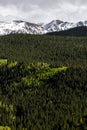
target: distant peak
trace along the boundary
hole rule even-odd
[[[17,33],[30,34],[43,34],[47,32],[46,30],[37,24],[31,23],[25,21],[19,20],[14,20],[10,22],[5,22],[1,23],[0,21],[0,35],[14,34],[16,33],[19,34]]]
[[[25,21],[19,20],[13,20],[13,22],[18,23],[24,22]]]
[[[52,20],[50,23],[59,24],[64,22],[60,20]]]

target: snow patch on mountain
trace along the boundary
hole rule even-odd
[[[30,34],[43,34],[47,32],[44,28],[36,24],[31,23],[23,21],[14,21],[10,22],[0,22],[0,35],[4,35],[17,33]]]
[[[17,20],[10,22],[6,22],[0,21],[0,35],[14,34],[16,33],[20,34],[18,33],[29,34],[45,34],[49,32],[57,32],[70,29],[71,28],[83,26],[87,26],[87,21],[81,22],[83,21],[80,21],[76,23],[70,22],[66,22],[59,20],[54,20],[48,23],[47,24],[43,23],[36,24],[24,21],[18,20],[20,21],[15,21]]]
[[[51,21],[51,22],[44,25],[43,23],[42,27],[49,32],[53,32],[58,31],[56,32],[60,31],[67,30],[71,28],[83,26],[87,26],[87,21],[81,22],[83,21],[80,21],[76,23],[69,22],[65,22],[59,20],[55,20]]]

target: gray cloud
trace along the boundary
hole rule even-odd
[[[0,0],[0,20],[10,20],[17,19],[26,20],[32,22],[48,22],[54,19],[58,19],[66,21],[72,21],[87,20],[86,11],[87,13],[87,0],[69,0],[38,0]]]

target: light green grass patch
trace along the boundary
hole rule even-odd
[[[32,85],[37,86],[41,86],[43,84],[43,80],[44,80],[48,79],[52,77],[59,72],[64,71],[66,71],[67,67],[61,67],[59,68],[51,68],[46,71],[39,72],[34,75],[30,76],[23,77],[22,80],[23,83],[29,86],[34,86]]]
[[[0,130],[10,130],[12,129],[8,126],[0,126]]]
[[[8,65],[8,69],[9,68],[15,67],[18,63],[16,61],[11,63]]]
[[[0,66],[6,65],[7,63],[7,59],[0,59]]]
[[[22,82],[27,85],[30,86],[34,86],[32,85],[36,86],[40,86],[41,84],[41,82],[37,79],[39,78],[31,77],[27,77],[29,76],[22,78]]]
[[[38,75],[39,78],[42,79],[46,79],[50,78],[59,72],[64,71],[66,71],[67,67],[63,66],[65,67],[53,68],[46,72],[39,74]]]

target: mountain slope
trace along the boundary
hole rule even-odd
[[[46,23],[41,23],[37,24],[24,21],[20,21],[4,22],[0,22],[0,35],[15,34],[15,33],[30,34],[43,34],[51,32],[57,32],[66,30],[77,27],[86,26],[87,26],[87,21],[81,22],[81,21],[76,23],[66,22],[58,20],[54,20],[49,23],[45,24]]]
[[[54,20],[49,23],[44,25],[44,24],[41,26],[49,32],[56,32],[70,29],[71,28],[83,26],[87,26],[87,21],[82,22],[80,21],[76,23],[66,22],[65,22],[58,20]]]
[[[64,31],[54,32],[47,33],[47,35],[52,35],[65,36],[87,36],[87,27],[85,26],[80,26],[82,27],[77,27],[69,29]]]
[[[55,67],[64,66],[77,66],[77,64],[84,67],[85,65],[87,68],[87,37],[61,37],[57,36],[39,35],[35,35],[17,34],[13,35],[13,34],[11,35],[1,36],[0,39],[0,58],[8,59],[9,62],[14,61],[23,62],[27,64],[29,64],[39,62],[45,62],[50,64]]]
[[[21,33],[26,34],[24,33],[29,34],[41,34],[46,33],[46,30],[42,27],[36,24],[31,23],[23,21],[13,21],[11,22],[1,22],[0,25],[0,35],[12,34],[17,33]]]

